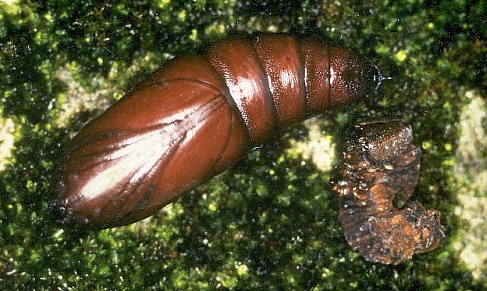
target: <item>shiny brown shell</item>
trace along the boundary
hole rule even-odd
[[[78,227],[106,228],[129,224],[146,218],[199,184],[208,180],[232,165],[250,150],[258,146],[278,129],[301,121],[311,116],[364,97],[377,87],[383,79],[375,65],[349,50],[312,39],[298,39],[288,34],[260,34],[251,38],[234,37],[221,40],[209,46],[203,54],[186,55],[173,59],[102,114],[87,124],[73,139],[60,170],[56,202],[64,212],[65,222]]]

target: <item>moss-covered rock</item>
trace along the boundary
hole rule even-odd
[[[464,1],[380,3],[293,1],[125,1],[114,3],[107,1],[13,1],[0,1],[0,194],[0,287],[12,290],[37,289],[117,290],[122,289],[359,289],[399,289],[470,290],[487,288],[486,257],[475,254],[486,244],[484,233],[477,230],[486,228],[485,183],[475,186],[485,173],[486,142],[466,139],[472,127],[463,127],[473,103],[480,114],[486,112],[486,13],[484,1]],[[84,123],[122,96],[125,92],[172,56],[192,51],[203,43],[233,33],[247,33],[255,31],[289,32],[320,37],[356,50],[373,60],[392,80],[383,85],[370,101],[360,102],[287,130],[247,157],[236,166],[163,209],[159,214],[137,224],[108,230],[80,232],[64,229],[49,206],[57,168],[63,156],[63,147]],[[367,117],[390,117],[402,119],[413,126],[415,143],[423,149],[421,179],[415,197],[427,207],[441,210],[447,238],[442,247],[430,253],[415,256],[411,261],[394,266],[367,263],[348,247],[337,219],[338,211],[337,199],[328,186],[329,175],[330,145],[322,140],[340,143],[342,134],[349,122]],[[313,149],[324,143],[327,159],[304,148],[307,143]],[[476,130],[485,135],[485,118],[473,122]],[[475,144],[476,152],[465,158],[465,145]]]

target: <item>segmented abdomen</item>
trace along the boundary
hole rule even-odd
[[[174,59],[147,80],[141,83],[104,113],[87,124],[73,140],[62,168],[58,185],[59,201],[66,213],[68,220],[76,225],[103,228],[133,223],[151,215],[195,186],[211,178],[231,165],[254,147],[259,145],[279,128],[301,121],[307,117],[365,96],[379,85],[382,78],[377,68],[365,59],[350,51],[310,39],[300,40],[285,34],[262,34],[252,38],[230,38],[214,43],[201,55],[188,55]]]

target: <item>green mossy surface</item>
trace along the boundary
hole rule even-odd
[[[143,1],[86,1],[0,1],[0,117],[3,167],[0,172],[0,289],[15,290],[49,289],[72,290],[226,289],[297,290],[350,289],[425,290],[479,290],[487,288],[487,273],[484,260],[476,277],[461,255],[469,223],[457,210],[463,209],[456,193],[469,182],[454,173],[460,134],[460,112],[471,100],[472,92],[484,102],[480,112],[486,112],[486,1],[374,1],[359,5],[354,1],[262,1]],[[415,142],[423,148],[421,179],[415,197],[427,207],[441,210],[447,237],[442,247],[396,266],[367,263],[348,246],[337,218],[338,212],[337,199],[328,186],[329,172],[323,172],[294,152],[289,140],[308,141],[307,127],[301,124],[286,130],[246,157],[236,166],[186,195],[148,220],[125,227],[80,233],[63,227],[49,207],[57,168],[63,157],[63,148],[80,127],[171,57],[192,51],[203,43],[234,33],[246,34],[258,31],[288,32],[316,36],[353,49],[370,58],[393,80],[386,83],[368,100],[326,114],[317,121],[324,135],[331,135],[339,144],[348,123],[368,117],[399,118],[413,125]],[[480,148],[480,165],[485,166],[485,148]],[[481,189],[474,194],[485,201],[487,193]],[[12,148],[3,148],[9,138],[15,140]],[[487,122],[482,120],[484,134]]]

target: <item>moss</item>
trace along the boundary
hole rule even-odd
[[[458,189],[476,181],[460,180],[454,165],[465,161],[458,158],[460,113],[471,101],[471,91],[485,100],[487,84],[485,77],[485,2],[479,1],[378,3],[291,1],[284,3],[245,1],[123,1],[116,4],[96,1],[1,1],[0,6],[0,77],[1,122],[6,128],[1,148],[13,138],[15,147],[7,146],[8,154],[1,153],[0,202],[0,287],[11,289],[212,289],[398,289],[473,290],[487,287],[485,262],[478,264],[484,270],[474,270],[465,259],[472,248],[486,241],[474,241],[472,225],[485,228],[485,220],[471,221],[457,209],[477,210],[463,204],[470,193]],[[371,58],[393,80],[386,83],[369,100],[327,114],[311,125],[297,125],[250,154],[235,167],[191,192],[153,217],[137,224],[109,230],[80,232],[62,228],[49,204],[57,168],[62,158],[63,148],[80,126],[122,95],[170,57],[192,51],[202,43],[228,34],[252,32],[259,30],[304,33],[350,47]],[[423,147],[422,177],[416,196],[425,206],[441,210],[448,237],[442,247],[430,253],[415,256],[412,261],[394,266],[367,263],[348,247],[337,219],[337,200],[328,185],[329,172],[302,157],[302,143],[316,144],[307,134],[309,127],[314,134],[318,125],[327,141],[331,139],[339,145],[348,122],[367,117],[398,117],[412,124],[416,143]],[[485,159],[485,145],[481,146],[477,159]],[[486,194],[477,190],[475,196],[482,202]]]

